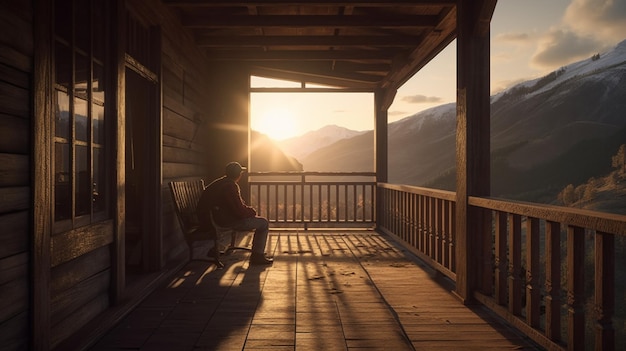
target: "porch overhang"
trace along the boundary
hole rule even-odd
[[[383,92],[383,107],[389,107],[397,90],[401,86],[457,37],[457,0],[428,0],[408,1],[404,0],[374,1],[366,0],[312,1],[260,0],[255,1],[179,0],[162,0],[178,15],[183,26],[191,32],[197,45],[204,53],[209,61],[240,64],[255,75],[331,86],[339,88]]]

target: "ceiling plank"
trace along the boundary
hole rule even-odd
[[[253,35],[249,36],[198,36],[195,43],[200,47],[250,47],[273,46],[289,46],[296,47],[319,46],[374,46],[378,47],[411,46],[409,45],[417,46],[422,40],[422,36],[407,35],[401,36],[390,36],[386,35],[374,36],[360,36],[356,35],[346,36],[336,36],[332,35],[324,36],[272,36]]]
[[[364,15],[360,16],[314,15],[271,15],[249,16],[240,15],[238,16],[188,16],[183,19],[183,26],[191,28],[243,28],[250,27],[279,28],[283,27],[300,28],[304,28],[317,27],[326,28],[330,27],[335,28],[433,28],[437,26],[439,22],[438,16],[430,15],[377,16],[368,16]]]
[[[216,50],[212,51],[209,50],[205,51],[208,60],[215,61],[231,60],[240,61],[274,61],[289,60],[308,61],[331,60],[379,60],[383,62],[390,62],[397,52],[394,50],[332,50],[319,51],[311,50],[288,50],[280,51],[228,50]]]
[[[266,0],[244,1],[214,0],[162,0],[166,5],[176,7],[237,7],[260,6],[272,6],[283,5],[296,6],[300,5],[309,6],[347,6],[370,7],[392,7],[407,6],[411,7],[422,6],[455,6],[457,0],[391,0],[387,1],[381,0],[345,0],[335,1],[331,0],[325,1],[314,0],[312,1],[302,0],[298,1],[288,0]]]

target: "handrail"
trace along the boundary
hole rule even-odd
[[[375,178],[376,174],[372,172],[250,172],[248,176],[248,187],[251,205],[258,209],[259,214],[267,218],[274,227],[290,227],[299,226],[307,229],[311,226],[322,227],[335,227],[340,225],[346,227],[372,227],[376,221],[375,202],[376,185]]]
[[[588,210],[484,197],[469,196],[468,204],[477,210],[488,211],[492,222],[485,233],[469,233],[470,239],[485,244],[473,253],[475,274],[479,278],[475,285],[474,298],[501,316],[547,349],[583,350],[588,349],[614,350],[626,347],[626,338],[622,329],[614,327],[625,324],[624,306],[619,307],[620,315],[616,314],[616,296],[621,296],[626,284],[616,279],[616,255],[624,250],[626,231],[626,216]],[[451,278],[456,280],[455,253],[455,229],[456,221],[454,212],[456,193],[402,185],[379,183],[377,228],[398,238],[410,249],[435,269]],[[619,242],[621,251],[615,248]]]

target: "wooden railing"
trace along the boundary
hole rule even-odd
[[[455,279],[455,242],[454,238],[455,198],[455,192],[445,191],[408,186],[378,183],[378,204],[377,227],[380,231],[395,235],[407,244],[409,249],[437,270],[450,278]]]
[[[343,227],[348,228],[371,227],[376,223],[375,204],[376,186],[375,173],[367,172],[354,173],[316,172],[268,172],[264,173],[252,172],[248,174],[248,188],[251,205],[255,207],[261,216],[267,217],[273,227]]]
[[[487,244],[474,254],[479,280],[473,295],[475,299],[499,314],[547,349],[588,350],[626,350],[626,257],[626,216],[561,207],[487,198],[469,197],[469,206],[489,212],[493,222],[487,233],[472,233],[469,239]],[[455,193],[415,187],[378,183],[377,229],[398,237],[410,249],[434,268],[452,279],[456,279],[455,260]]]
[[[626,216],[563,207],[470,197],[468,204],[491,212],[493,226],[491,234],[493,260],[482,265],[483,275],[493,276],[493,281],[474,294],[477,299],[506,318],[525,333],[549,348],[561,346],[571,350],[608,350],[625,349],[625,329],[624,293],[626,286],[624,279],[624,243],[626,236]],[[616,243],[619,251],[620,277],[616,280]],[[620,313],[616,314],[616,296],[620,296]],[[615,325],[619,325],[619,337],[616,337]]]

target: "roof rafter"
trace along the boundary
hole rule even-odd
[[[264,51],[244,50],[234,50],[230,51],[220,50],[218,51],[206,51],[208,60],[219,61],[226,60],[249,61],[272,61],[291,60],[308,61],[331,60],[379,60],[383,62],[387,62],[392,60],[393,56],[397,54],[397,51],[388,50],[382,51],[350,50],[333,50],[329,51],[301,50]]]
[[[247,27],[282,28],[286,27],[297,28],[317,27],[326,28],[330,27],[335,28],[435,28],[439,22],[439,17],[432,15],[379,16],[368,16],[364,15],[354,16],[332,15],[268,15],[250,16],[234,15],[232,16],[189,16],[183,19],[183,26],[191,28],[243,28]]]
[[[163,0],[163,2],[169,6],[178,7],[238,7],[287,5],[294,6],[300,5],[313,6],[348,6],[371,7],[389,7],[408,6],[412,7],[421,6],[452,6],[456,5],[456,0],[391,0],[387,1],[383,0],[345,0],[335,1],[331,0],[325,1],[315,0],[311,1],[301,0],[297,1],[289,0],[263,0],[239,1],[217,0]]]
[[[354,35],[350,36],[337,36],[333,35],[323,36],[270,36],[252,35],[250,36],[198,36],[195,43],[200,47],[249,47],[272,46],[292,46],[296,47],[317,46],[367,46],[388,47],[414,45],[419,44],[423,36],[410,35],[400,36],[389,36],[385,35],[369,36]]]

